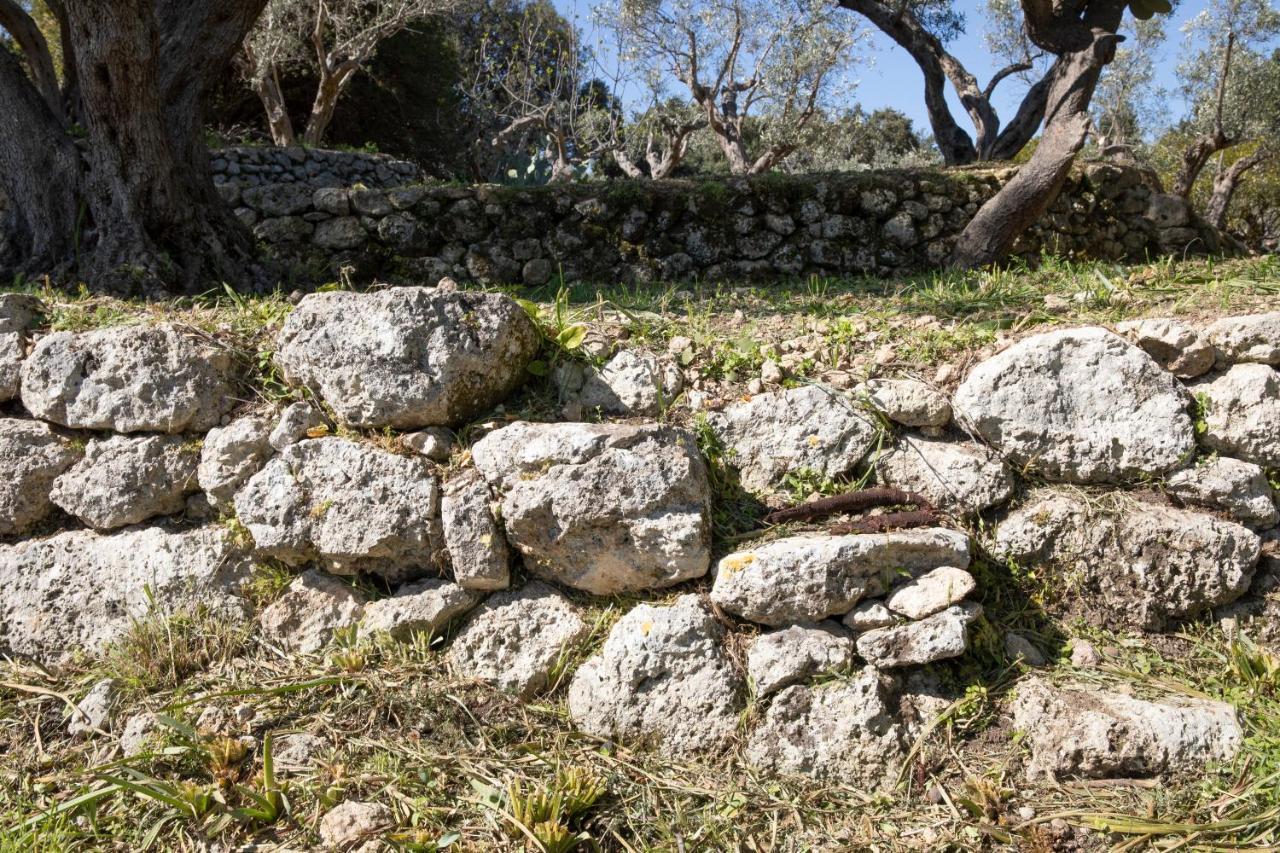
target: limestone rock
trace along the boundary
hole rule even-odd
[[[1043,489],[1009,515],[996,531],[993,550],[1000,559],[1012,559],[1024,566],[1041,566],[1069,577],[1083,588],[1073,591],[1072,599],[1079,602],[1086,617],[1155,631],[1233,600],[1246,592],[1261,550],[1258,536],[1242,526],[1196,512],[1116,498],[1112,506],[1092,506],[1079,496]]]
[[[492,488],[501,492],[501,514],[509,542],[524,554],[526,567],[535,575],[600,595],[668,586],[706,574],[710,563],[709,484],[704,464],[690,435],[654,425],[537,424],[518,422],[488,434],[471,448],[475,465]]]
[[[1213,345],[1192,327],[1176,319],[1162,318],[1127,321],[1117,325],[1117,331],[1138,345],[1163,368],[1180,378],[1193,378],[1212,370],[1216,357]]]
[[[42,337],[22,365],[22,404],[37,417],[68,427],[129,433],[143,431],[168,433],[203,432],[217,425],[222,415],[234,404],[230,356],[171,325],[107,328],[79,333],[55,332]]]
[[[25,338],[20,332],[0,332],[0,402],[6,402],[19,396],[20,386],[21,364],[25,356]]]
[[[951,420],[951,407],[945,395],[921,381],[912,379],[871,379],[862,386],[862,390],[872,406],[890,420],[908,427],[943,427]]]
[[[1243,523],[1263,527],[1274,526],[1280,517],[1266,473],[1260,466],[1227,457],[1214,457],[1199,464],[1179,471],[1166,478],[1166,489],[1169,494],[1184,501],[1225,511]]]
[[[119,741],[122,753],[126,757],[131,757],[153,749],[159,742],[162,736],[159,719],[154,712],[143,712],[132,716],[127,720],[120,735]]]
[[[321,818],[319,832],[322,843],[331,850],[345,850],[359,842],[372,838],[393,828],[395,824],[394,813],[387,807],[378,803],[349,801],[337,805]]]
[[[576,725],[592,734],[634,744],[645,740],[671,756],[724,749],[734,734],[740,709],[742,686],[724,649],[724,631],[693,595],[680,596],[672,606],[637,605],[615,624],[601,652],[581,665],[568,690],[568,711]]]
[[[885,605],[889,610],[915,620],[934,614],[962,600],[976,589],[976,581],[968,572],[954,567],[939,567],[893,589],[885,599]]]
[[[282,411],[277,422],[268,434],[268,445],[276,451],[282,451],[286,448],[306,438],[311,431],[325,426],[324,416],[311,402],[299,401],[291,404]]]
[[[12,293],[0,294],[0,333],[23,333],[34,327],[45,309],[39,298],[27,294]]]
[[[1280,311],[1262,314],[1223,318],[1213,323],[1205,329],[1205,335],[1213,345],[1222,360],[1229,363],[1251,362],[1280,366]]]
[[[710,425],[731,456],[729,461],[740,470],[742,485],[749,490],[760,493],[769,492],[788,473],[807,469],[827,479],[851,470],[874,445],[877,429],[873,419],[846,397],[813,384],[797,388],[757,395],[747,402],[737,403],[709,416]]]
[[[783,538],[728,555],[719,561],[711,594],[712,601],[725,610],[750,621],[776,626],[797,622],[816,622],[830,616],[846,614],[864,597],[880,594],[898,570],[921,572],[942,566],[969,565],[969,541],[963,533],[942,529],[923,529],[889,533],[842,536],[806,535]]]
[[[430,428],[419,431],[402,435],[401,440],[404,445],[427,458],[440,463],[447,462],[453,450],[454,442],[453,438],[448,430],[441,428]]]
[[[494,594],[481,606],[454,640],[449,652],[451,664],[459,674],[487,682],[522,699],[528,699],[548,688],[550,673],[567,650],[588,635],[590,628],[577,608],[552,588],[534,580],[519,590]]]
[[[747,671],[753,682],[757,697],[764,697],[784,688],[801,682],[817,674],[849,666],[854,660],[854,640],[845,632],[824,624],[813,625],[801,624],[761,634],[753,643],[748,653]]]
[[[323,738],[313,734],[302,732],[293,732],[273,738],[273,759],[276,771],[285,774],[304,773],[314,768],[318,758],[328,748],[328,742]]]
[[[178,513],[184,509],[188,495],[199,490],[196,474],[200,452],[181,436],[118,436],[89,440],[83,457],[58,477],[50,493],[52,502],[97,530],[107,530],[138,523],[151,517]]]
[[[295,577],[284,594],[262,610],[259,618],[262,634],[266,640],[286,650],[309,654],[321,650],[328,644],[336,630],[349,627],[358,622],[364,609],[364,597],[349,585],[334,577],[317,570],[310,570]]]
[[[505,589],[509,584],[509,548],[501,526],[491,511],[489,490],[482,478],[472,471],[446,482],[441,503],[441,513],[444,541],[448,551],[455,581],[464,588],[480,590]]]
[[[903,621],[885,606],[881,600],[868,600],[860,603],[842,619],[842,624],[851,629],[856,633],[861,633],[878,628],[888,627]]]
[[[0,548],[0,649],[12,654],[28,655],[42,662],[59,662],[79,648],[94,654],[126,633],[133,619],[142,618],[153,609],[162,615],[200,606],[231,619],[246,616],[247,606],[239,591],[250,571],[250,561],[237,551],[221,528],[206,528],[174,533],[152,527],[105,535],[87,531],[73,531]]]
[[[975,367],[956,393],[952,403],[959,419],[1018,466],[1026,466],[1052,480],[1079,483],[1114,482],[1167,471],[1189,458],[1194,449],[1192,422],[1186,410],[1189,399],[1177,382],[1143,351],[1103,328],[1083,328],[1056,331],[1029,337]]]
[[[93,685],[83,698],[77,702],[71,712],[71,718],[68,724],[68,733],[73,737],[89,737],[99,731],[109,732],[118,696],[118,682],[114,679],[101,679]]]
[[[1233,457],[1265,467],[1280,467],[1280,372],[1263,364],[1239,364],[1220,374],[1203,379],[1189,386],[1197,398],[1204,401],[1203,414],[1205,429],[1201,439],[1207,447]]]
[[[206,435],[202,446],[197,473],[198,482],[212,505],[219,507],[230,506],[237,491],[265,464],[272,451],[267,439],[271,433],[271,424],[265,417],[247,416],[238,418],[225,427],[215,428]]]
[[[295,566],[318,560],[335,573],[371,572],[396,580],[432,573],[437,564],[441,536],[439,526],[439,489],[436,477],[425,460],[400,456],[358,442],[332,437],[299,442],[286,448],[254,475],[235,497],[236,515],[247,528],[261,552]]]
[[[458,424],[474,417],[506,397],[527,378],[526,368],[541,344],[538,331],[522,307],[508,297],[496,293],[444,292],[429,288],[404,287],[369,293],[333,292],[307,295],[287,320],[281,333],[276,359],[288,379],[311,387],[332,407],[339,420],[354,427],[407,429]]]
[[[0,537],[25,533],[46,517],[53,507],[49,494],[57,477],[82,455],[44,423],[18,419],[0,418],[0,469],[6,473],[0,480]]]
[[[865,632],[857,638],[856,645],[859,655],[874,667],[891,668],[926,664],[963,655],[968,647],[968,626],[983,613],[979,604],[966,602],[951,607],[920,620]]]
[[[797,774],[859,786],[878,786],[890,781],[906,752],[903,730],[895,721],[895,681],[868,668],[854,679],[813,686],[792,686],[775,696],[756,729],[750,734],[745,752],[747,760],[758,769],[776,773]]]
[[[563,376],[562,392],[582,406],[585,411],[601,410],[604,414],[628,416],[657,415],[664,406],[670,406],[682,389],[683,381],[681,372],[671,361],[647,352],[635,350],[623,350],[615,355],[599,370],[587,368],[577,376]]]
[[[451,621],[475,607],[483,597],[481,593],[463,588],[457,584],[443,579],[427,578],[402,586],[393,596],[366,604],[360,626],[361,633],[371,635],[383,632],[400,641],[407,641],[416,633],[439,634]]]
[[[1027,773],[1033,777],[1127,778],[1203,770],[1206,763],[1229,761],[1239,750],[1245,737],[1234,709],[1227,703],[1181,696],[1152,701],[1098,689],[1089,684],[1056,686],[1037,677],[1019,684],[1013,707],[1015,728],[1026,733],[1031,752]]]
[[[1008,500],[1012,495],[1015,485],[1013,474],[998,456],[988,448],[973,442],[951,442],[914,436],[903,436],[893,450],[881,458],[875,466],[878,480],[886,485],[920,494],[937,507],[961,515],[974,515]]]

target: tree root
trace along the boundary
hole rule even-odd
[[[893,528],[902,529],[937,525],[941,521],[932,509],[897,512],[864,518],[856,521],[833,525],[827,531],[833,535],[877,533]]]

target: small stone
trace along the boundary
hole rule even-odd
[[[1166,488],[1169,494],[1183,501],[1226,511],[1243,523],[1264,528],[1274,526],[1280,518],[1266,472],[1260,466],[1227,457],[1213,457],[1194,466],[1178,471],[1166,478]]]
[[[673,355],[679,355],[693,348],[694,344],[693,340],[684,336],[676,335],[671,338],[668,343],[668,352]]]
[[[861,390],[873,407],[890,420],[908,427],[943,427],[951,420],[951,407],[945,395],[918,380],[910,379],[872,379],[863,384]]]
[[[84,457],[57,477],[49,496],[55,504],[95,529],[107,530],[141,522],[154,516],[175,514],[184,510],[188,494],[198,491],[197,470],[200,451],[181,436],[116,436],[88,441]]]
[[[262,466],[270,456],[271,446],[267,440],[271,432],[271,423],[267,418],[250,416],[236,419],[226,426],[213,429],[204,438],[196,478],[213,506],[230,506],[235,494]]]
[[[1180,378],[1194,378],[1211,370],[1216,360],[1213,345],[1186,323],[1173,319],[1162,318],[1130,321],[1117,324],[1117,331],[1135,343],[1145,351],[1162,367]]]
[[[81,452],[42,422],[10,418],[0,418],[0,469],[6,473],[0,480],[0,536],[22,535],[47,517],[54,507],[49,495],[57,478],[81,457]]]
[[[915,436],[902,436],[892,450],[877,461],[875,467],[877,479],[885,485],[920,494],[935,506],[961,516],[972,516],[1009,500],[1015,489],[1014,475],[995,452],[975,442],[951,442]]]
[[[1004,640],[1004,647],[1005,653],[1010,659],[1021,662],[1030,667],[1038,667],[1046,664],[1046,659],[1040,651],[1027,637],[1020,633],[1011,631],[1006,634]]]
[[[1089,641],[1081,639],[1074,639],[1070,645],[1070,659],[1073,667],[1085,669],[1098,667],[1102,661],[1101,656],[1094,645]]]
[[[968,572],[954,567],[940,567],[893,589],[885,599],[887,609],[912,619],[918,620],[938,612],[962,600],[976,589],[976,582]]]
[[[846,633],[828,625],[794,625],[787,628],[764,633],[755,640],[748,653],[747,670],[754,685],[757,697],[764,697],[793,684],[799,683],[817,674],[846,667],[852,664],[854,657],[854,642]]]
[[[16,293],[0,293],[0,333],[23,333],[33,328],[39,320],[45,309],[42,302],[36,296]]]
[[[261,611],[259,619],[264,638],[286,649],[306,654],[317,652],[327,645],[336,630],[352,626],[359,621],[364,605],[364,597],[349,585],[336,578],[316,570],[308,570],[294,579],[284,594]]]
[[[306,438],[314,430],[318,430],[326,426],[322,413],[310,402],[300,401],[291,404],[282,411],[276,424],[270,432],[268,440],[269,445],[277,451],[283,451],[288,447]]]
[[[683,386],[683,376],[675,365],[650,353],[634,350],[623,350],[614,356],[599,371],[589,370],[577,395],[578,402],[587,410],[600,410],[606,414],[621,415],[655,415],[673,403]]]
[[[19,396],[20,386],[21,363],[25,355],[25,335],[17,332],[0,332],[0,402],[6,402]]]
[[[580,610],[554,589],[534,580],[520,590],[495,594],[489,597],[458,634],[449,650],[450,662],[460,674],[490,683],[499,689],[527,700],[551,687],[549,680],[552,670],[570,649],[590,633],[590,627],[582,617]]]
[[[892,627],[877,629],[862,634],[855,640],[859,655],[873,666],[880,668],[892,668],[930,663],[963,655],[968,646],[968,625],[982,614],[982,608],[975,603],[966,602],[954,606],[921,620]]]
[[[1190,391],[1202,402],[1203,432],[1201,439],[1206,446],[1221,453],[1265,467],[1280,467],[1280,372],[1264,364],[1237,364],[1224,373],[1205,378],[1189,385]]]
[[[898,623],[902,620],[895,615],[879,600],[870,600],[861,603],[842,618],[842,623],[857,633],[861,633],[878,628],[888,627]]]
[[[1251,362],[1280,366],[1280,311],[1262,314],[1223,318],[1210,325],[1204,333],[1216,350],[1220,359],[1227,363]]]
[[[400,641],[408,641],[415,633],[437,635],[454,619],[475,607],[484,598],[481,593],[465,589],[453,582],[434,578],[427,578],[401,587],[393,596],[368,603],[364,608],[364,615],[360,622],[360,633],[369,635],[385,633]]]
[[[68,733],[73,737],[88,737],[99,731],[110,731],[112,719],[118,696],[118,682],[114,679],[104,679],[95,683],[84,697],[73,707],[68,725]]]
[[[308,772],[314,768],[319,757],[328,747],[328,743],[325,739],[313,734],[299,732],[280,735],[273,739],[273,759],[276,770],[284,774],[294,774]]]
[[[162,733],[157,715],[151,712],[143,712],[132,716],[127,720],[120,735],[119,741],[122,753],[126,757],[131,757],[152,749],[159,743]]]
[[[775,361],[771,359],[767,359],[762,363],[760,380],[767,385],[777,385],[782,383],[786,377],[782,367]]]
[[[408,448],[433,461],[442,463],[448,461],[452,452],[454,444],[452,435],[448,430],[441,428],[430,428],[420,431],[406,434],[401,436],[401,442]]]
[[[389,808],[379,803],[361,802],[349,800],[334,807],[320,820],[319,833],[322,843],[332,850],[344,850],[358,843],[382,834],[395,826],[395,815]]]
[[[448,551],[455,581],[464,588],[479,590],[505,589],[509,584],[510,550],[501,526],[490,509],[491,496],[483,479],[473,470],[446,482],[441,503],[441,515],[445,545]]]

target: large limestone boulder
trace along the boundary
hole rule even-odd
[[[1036,677],[1019,685],[1013,707],[1015,728],[1025,733],[1032,754],[1026,770],[1031,777],[1066,778],[1133,778],[1176,772],[1201,772],[1207,763],[1230,761],[1240,749],[1244,736],[1235,709],[1226,703],[1182,696],[1150,701],[1081,684],[1057,686]]]
[[[1262,314],[1223,318],[1213,323],[1205,329],[1205,335],[1213,345],[1221,359],[1229,363],[1251,362],[1280,366],[1280,311]]]
[[[1192,422],[1187,410],[1190,400],[1176,380],[1143,351],[1101,327],[1052,331],[1025,339],[975,367],[954,395],[953,406],[960,420],[1017,466],[1024,466],[1051,480],[1076,483],[1115,482],[1169,471],[1190,457],[1195,446]]]
[[[343,423],[357,427],[411,429],[426,426],[459,424],[473,418],[509,395],[527,376],[526,368],[540,346],[540,334],[522,307],[505,295],[404,287],[373,293],[334,292],[306,295],[281,330],[276,360],[288,379],[313,388]]]
[[[179,513],[185,508],[187,496],[199,490],[196,474],[200,450],[182,436],[157,435],[143,436],[118,435],[89,441],[83,457],[58,477],[50,493],[50,500],[94,529],[108,530],[140,522],[152,517]]]
[[[745,402],[735,404],[709,416],[710,425],[729,454],[729,462],[739,469],[743,487],[757,493],[768,493],[789,473],[807,470],[829,479],[850,471],[875,444],[877,429],[876,420],[846,396],[816,385],[757,395]]]
[[[667,754],[679,755],[724,749],[734,733],[742,703],[742,686],[725,651],[723,629],[692,595],[684,595],[669,606],[637,605],[615,624],[601,652],[581,665],[568,690],[568,712],[577,726],[594,735],[613,738],[633,745],[648,743]]]
[[[1280,467],[1280,372],[1264,364],[1238,364],[1223,373],[1208,377],[1188,387],[1201,402],[1204,429],[1201,439],[1206,446],[1221,453],[1265,467]]]
[[[1212,457],[1198,464],[1178,471],[1168,477],[1165,484],[1169,494],[1183,501],[1225,511],[1244,524],[1267,527],[1275,525],[1280,516],[1265,470],[1258,465],[1227,457]]]
[[[59,662],[80,648],[94,654],[127,632],[132,620],[146,616],[153,607],[162,614],[201,606],[230,617],[245,617],[249,608],[238,592],[251,571],[251,562],[238,551],[222,528],[203,528],[174,534],[158,528],[141,528],[108,535],[85,531],[69,532],[0,548],[0,648],[11,654],[28,655],[42,662]]]
[[[709,567],[710,533],[709,513],[710,495],[705,466],[691,438],[683,432],[653,425],[538,424],[519,422],[486,435],[471,448],[475,466],[501,497],[501,515],[509,542],[524,554],[526,567],[540,577],[602,595],[668,586],[704,575]]]
[[[718,564],[710,598],[721,608],[747,620],[773,626],[802,622],[816,622],[828,617],[848,613],[861,599],[882,593],[900,570],[919,574],[943,566],[968,566],[970,555],[967,535],[947,529],[923,529],[888,533],[841,536],[806,535],[783,538],[725,556]]]
[[[399,456],[359,442],[331,437],[303,441],[286,448],[253,476],[234,498],[236,512],[262,553],[296,566],[317,560],[336,573],[370,572],[396,580],[433,574],[440,563],[439,485],[430,464],[422,459]]]
[[[878,461],[875,467],[878,480],[886,485],[920,494],[938,508],[964,516],[970,516],[1006,502],[1011,496],[1016,485],[1012,473],[996,453],[974,442],[951,442],[914,436],[903,436],[893,450]]]
[[[1164,318],[1151,318],[1124,322],[1117,325],[1117,331],[1146,351],[1161,367],[1180,378],[1192,378],[1202,375],[1213,368],[1216,357],[1213,345],[1192,327],[1176,319]]]
[[[231,505],[236,492],[263,466],[273,451],[269,441],[272,430],[272,420],[261,416],[247,416],[238,418],[225,427],[215,428],[207,434],[202,445],[197,474],[199,484],[213,506],[220,507]]]
[[[53,508],[50,493],[56,478],[79,458],[81,453],[44,423],[10,418],[0,418],[0,469],[6,473],[0,480],[0,537],[25,533],[45,518]]]
[[[848,632],[828,623],[814,625],[799,624],[761,634],[752,644],[748,652],[747,669],[757,697],[765,697],[784,688],[804,681],[817,674],[845,668],[852,664],[854,657],[854,642]]]
[[[590,628],[577,607],[548,585],[534,581],[519,590],[494,594],[478,609],[454,640],[449,652],[450,663],[460,675],[481,680],[522,699],[528,699],[550,687],[550,674],[574,645],[589,634]]]
[[[36,417],[69,427],[120,432],[204,432],[215,426],[234,403],[230,354],[172,325],[107,328],[85,332],[54,332],[41,338],[23,364],[21,397],[25,407]]]
[[[258,617],[263,638],[283,650],[310,654],[321,650],[329,643],[336,631],[355,625],[361,617],[365,601],[363,594],[338,578],[316,570],[309,570],[295,577],[283,595],[264,608]]]
[[[1043,489],[1008,516],[997,529],[993,549],[998,556],[1026,565],[1042,565],[1060,573],[1074,585],[1064,600],[1079,607],[1082,615],[1105,622],[1155,630],[1234,600],[1246,592],[1260,553],[1260,538],[1245,527],[1206,514],[1165,506],[1140,503],[1121,496],[1092,504],[1079,495]]]
[[[775,773],[800,774],[857,786],[877,787],[891,781],[906,752],[904,731],[896,721],[896,681],[868,668],[852,680],[840,680],[816,686],[792,686],[779,693],[765,711],[763,718],[749,737],[745,752],[747,760],[757,768]]]

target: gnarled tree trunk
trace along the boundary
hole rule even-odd
[[[1235,193],[1247,172],[1264,162],[1269,155],[1268,149],[1261,145],[1256,151],[1238,159],[1215,177],[1212,193],[1206,208],[1205,219],[1214,227],[1220,230],[1225,229],[1229,208]]]

